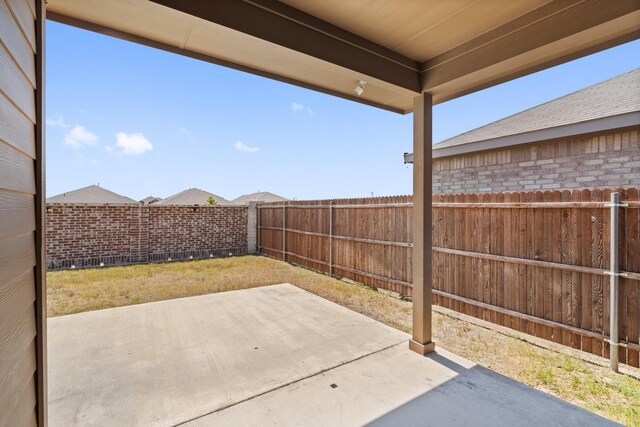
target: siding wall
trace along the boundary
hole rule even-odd
[[[597,135],[572,138],[549,142],[541,142],[503,149],[437,159],[433,160],[433,194],[464,193],[478,193],[512,191],[569,189],[637,186],[640,181],[640,144],[638,128]]]
[[[36,125],[42,116],[42,104],[37,100],[41,93],[35,89],[42,81],[40,48],[43,35],[41,29],[42,19],[36,19],[42,12],[42,7],[33,0],[0,0],[0,426],[44,425],[46,416],[44,368],[44,319],[40,316],[43,300],[42,272],[35,267],[42,255],[39,250],[41,238],[35,228],[41,217],[40,202],[43,191],[41,130]]]

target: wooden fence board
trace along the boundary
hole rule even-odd
[[[603,334],[608,337],[609,331],[610,297],[610,279],[608,276],[602,279],[602,314]],[[610,228],[611,218],[609,209],[603,209],[603,231],[602,235],[603,255],[603,268],[609,268],[610,264]],[[602,194],[603,200],[610,201],[612,190],[610,189],[603,189]],[[606,339],[603,343],[603,357],[609,357],[609,345]]]
[[[640,209],[626,209],[625,233],[626,258],[624,266],[624,271],[640,271]],[[633,281],[629,279],[623,279],[626,294],[627,328],[627,341],[631,343],[640,343],[640,285],[637,281]],[[639,367],[639,353],[637,350],[627,349],[627,360],[629,365]],[[640,200],[639,189],[626,189],[626,200],[636,201]]]
[[[591,210],[592,215],[591,236],[591,266],[603,267],[603,244],[602,240],[603,230],[603,213],[601,209]],[[603,297],[602,290],[603,278],[599,276],[592,276],[592,329],[596,332],[603,333],[602,318],[602,301]],[[597,355],[602,356],[603,341],[594,339],[592,342],[592,352]],[[599,188],[592,191],[592,200],[602,200],[602,192]]]
[[[533,232],[534,252],[533,259],[545,259],[544,247],[545,241],[542,237],[544,232],[544,218],[545,210],[541,209],[532,209],[534,217]],[[545,269],[539,268],[533,269],[533,287],[535,291],[534,309],[535,317],[544,318],[544,295],[543,278]],[[534,324],[534,334],[538,337],[544,337],[544,330],[545,326],[541,324]],[[535,203],[543,203],[543,194],[540,190],[534,193]]]
[[[500,262],[496,262],[495,265],[496,270],[495,279],[495,285],[496,293],[495,306],[504,307],[504,267],[506,263]],[[506,211],[497,209],[494,210],[496,217],[496,228],[493,233],[495,237],[495,252],[500,253],[504,253],[504,243],[505,239],[502,236]],[[496,323],[503,326],[505,325],[505,317],[502,313],[497,313],[496,318]],[[504,202],[504,194],[496,194],[496,202],[500,203]]]
[[[553,269],[551,277],[551,288],[552,320],[559,323],[562,323],[562,278],[560,269]],[[552,212],[553,216],[551,223],[551,228],[549,237],[551,245],[551,252],[550,257],[553,263],[561,263],[561,217],[560,219],[561,211],[556,212]],[[562,343],[562,332],[553,327],[552,334],[552,340],[557,343]],[[561,193],[558,191],[552,191],[550,195],[551,202],[561,202]]]
[[[439,195],[433,195],[433,300],[435,304],[604,357],[608,357],[607,335],[609,331],[609,277],[604,274],[609,268],[609,199],[612,191],[620,191],[622,200],[632,202],[620,212],[620,270],[629,274],[620,280],[619,312],[621,348],[619,361],[638,367],[640,344],[640,200],[637,189],[595,189],[591,190]],[[286,232],[283,228],[283,205],[275,203],[259,205],[259,237],[261,253],[323,272],[411,296],[412,266],[412,212],[410,196],[314,201],[291,201],[286,209]],[[286,234],[286,253],[283,253],[283,233]],[[334,205],[331,222],[329,203]]]
[[[628,336],[627,328],[628,324],[627,317],[627,306],[626,302],[627,298],[627,283],[623,278],[619,283],[618,313],[619,337],[624,340],[627,340]],[[624,270],[626,267],[626,246],[623,239],[618,243],[619,257],[619,266]],[[619,209],[619,228],[622,232],[626,231],[626,219],[627,209]],[[619,347],[619,363],[627,363],[627,348],[623,347]],[[626,190],[619,188],[615,190],[620,194],[621,201],[626,199]]]
[[[526,297],[526,313],[533,316],[536,316],[535,307],[535,300],[536,286],[534,272],[534,267],[528,265],[526,268],[525,284],[524,282]],[[527,259],[535,259],[535,242],[537,239],[537,232],[535,228],[534,216],[535,210],[533,209],[526,209],[526,249],[525,253]],[[535,335],[535,325],[532,321],[527,321],[525,330],[528,334]],[[527,203],[531,203],[535,201],[535,193],[529,192],[525,194],[525,200]]]
[[[552,270],[545,267],[542,271],[542,281],[543,319],[552,320],[553,306],[553,293]],[[540,238],[542,241],[542,256],[545,261],[551,261],[552,245],[551,239],[553,216],[550,209],[544,209],[542,216],[542,225]],[[543,324],[543,330],[542,337],[550,341],[553,336],[553,328]],[[542,195],[542,202],[552,202],[552,195],[550,191],[545,191]]]
[[[570,213],[570,237],[569,260],[572,265],[579,265],[581,257],[582,248],[579,234],[580,230],[580,209],[575,208],[571,208]],[[570,306],[569,325],[579,327],[581,316],[581,307],[580,303],[581,297],[581,273],[573,271],[571,275],[570,290]],[[577,349],[581,349],[581,336],[571,332],[571,346]],[[571,200],[575,202],[580,202],[581,198],[581,193],[578,189],[571,192]]]
[[[569,255],[569,241],[570,227],[569,220],[570,210],[564,207],[561,211],[561,229],[560,244],[561,264],[570,264]],[[567,271],[561,271],[561,324],[569,324],[570,300],[570,288],[571,272]],[[563,330],[561,343],[565,345],[570,345],[570,333]],[[566,190],[561,192],[561,202],[570,202],[570,192]]]
[[[591,212],[584,209],[580,211],[580,235],[579,237],[582,248],[580,260],[579,262],[581,266],[587,266],[591,264]],[[592,297],[591,276],[587,274],[581,274],[581,315],[580,328],[587,330],[591,330],[592,324],[591,311]],[[588,352],[592,351],[591,337],[582,337],[581,344],[582,350]],[[581,201],[591,201],[591,191],[587,189],[581,191]]]

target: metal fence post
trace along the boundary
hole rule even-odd
[[[329,274],[332,278],[333,270],[333,201],[331,201],[329,207]]]
[[[286,212],[287,202],[286,202],[284,203],[283,204],[283,221],[282,232],[283,236],[282,239],[282,244],[283,260],[286,261]]]
[[[610,313],[610,369],[615,372],[618,372],[619,331],[618,318],[618,291],[619,273],[618,250],[619,228],[619,206],[620,194],[616,192],[611,194],[610,218]]]

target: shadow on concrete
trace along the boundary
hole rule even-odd
[[[428,357],[432,360],[457,373],[456,376],[367,424],[369,426],[460,426],[471,425],[475,427],[516,426],[620,426],[618,424],[550,395],[504,376],[479,365],[467,368],[436,352]]]

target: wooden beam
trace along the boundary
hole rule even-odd
[[[465,257],[495,261],[520,265],[568,271],[586,274],[603,275],[608,275],[611,271],[600,268],[591,267],[569,264],[565,264],[554,262],[500,255],[468,251],[449,248],[437,247],[433,247],[433,251],[436,252]],[[625,271],[619,271],[620,276],[629,280],[640,280],[640,273]]]
[[[409,343],[410,349],[424,355],[435,350],[435,346],[432,340],[432,196],[432,98],[430,94],[423,93],[419,96],[414,98],[413,125],[414,158],[413,173],[413,288],[412,292],[413,302],[413,318],[412,339]]]
[[[438,92],[437,88],[455,81],[471,74],[559,41],[604,24],[616,25],[611,21],[630,16],[640,10],[640,3],[636,0],[617,0],[613,2],[606,0],[568,0],[550,2],[514,20],[504,24],[451,50],[422,63],[422,90]],[[569,54],[549,55],[540,63],[532,64],[524,69],[511,71],[505,70],[502,76],[497,75],[489,81],[456,94],[452,88],[448,87],[443,97],[438,96],[437,103],[527,74],[637,38],[640,34],[636,31],[630,31],[603,43],[598,43],[591,47]]]
[[[405,242],[393,241],[372,239],[339,235],[316,232],[306,231],[288,228],[284,229],[277,227],[261,226],[257,229],[263,230],[284,231],[288,233],[292,233],[301,235],[305,235],[318,237],[331,238],[338,240],[352,241],[355,242],[390,246],[405,247],[409,248],[413,247],[413,243]]]
[[[413,206],[413,203],[410,202],[406,203],[387,203],[355,204],[347,204],[325,205],[294,205],[288,204],[287,208],[310,209],[324,208],[328,209],[332,207],[339,209],[357,209],[380,208],[382,207],[387,208],[400,208],[409,207]],[[282,208],[284,205],[265,205],[257,207],[260,209],[270,209]]]
[[[572,208],[579,209],[583,208],[586,209],[603,208],[610,207],[610,202],[513,202],[503,203],[499,202],[495,203],[461,203],[457,202],[443,203],[436,202],[438,203],[433,203],[433,207],[472,209],[480,208],[497,209],[551,209],[549,208],[560,209]],[[627,207],[627,202],[624,202],[625,207]]]
[[[604,340],[608,339],[608,336],[603,334],[542,318],[537,317],[501,307],[485,303],[439,290],[433,290],[433,294],[439,296],[447,298],[477,307],[487,310],[525,320],[538,324],[564,330],[586,337]],[[635,350],[640,350],[640,345],[631,342],[620,340],[620,344],[625,347]]]
[[[217,0],[213,2],[194,0],[151,0],[156,3],[202,19],[331,63],[389,83],[402,88],[418,93],[420,85],[419,64],[415,61],[317,18],[280,2],[265,0]]]

